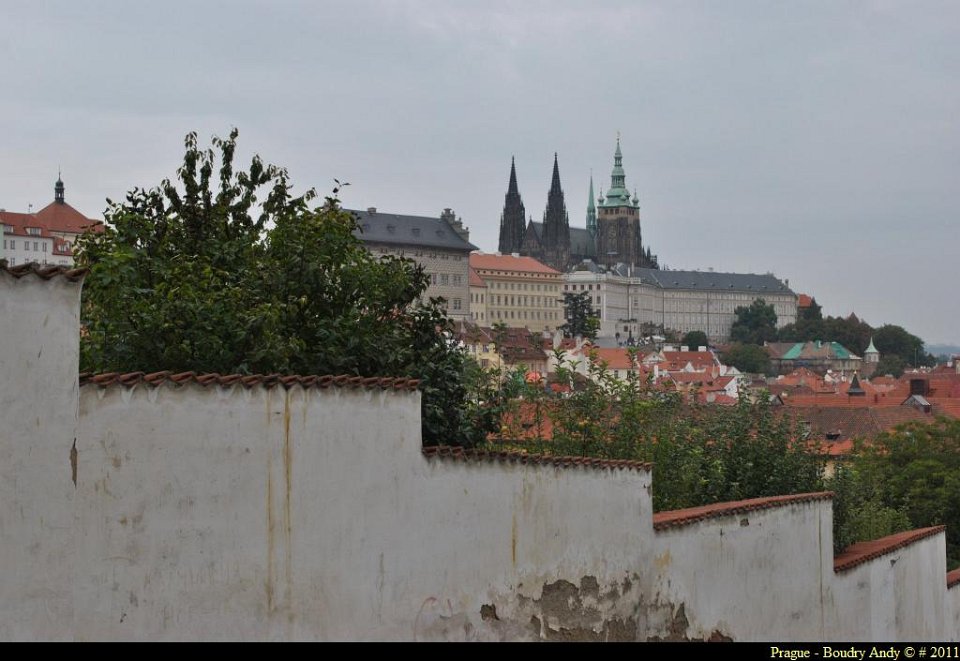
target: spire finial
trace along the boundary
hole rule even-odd
[[[61,171],[58,165],[58,178],[55,184],[55,202],[61,204],[65,204],[65,188],[61,176]]]

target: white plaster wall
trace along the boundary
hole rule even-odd
[[[948,632],[952,632],[954,637],[960,637],[960,585],[955,585],[947,590],[947,594],[945,608],[945,613],[946,627]]]
[[[70,637],[70,629],[63,626],[72,616],[71,592],[74,488],[70,458],[77,424],[78,326],[80,284],[58,277],[48,282],[31,274],[18,279],[0,269],[0,568],[0,640],[32,638],[41,630],[44,638],[55,639]]]
[[[739,641],[790,640],[821,640],[823,631],[821,593],[833,573],[832,530],[832,503],[818,500],[712,519],[657,532],[652,568],[654,573],[654,593],[659,601],[676,609],[683,603],[689,625],[688,636],[693,639],[708,639],[715,631]],[[657,621],[650,621],[651,629],[662,635],[675,611],[662,613]]]
[[[944,534],[940,533],[835,575],[828,604],[833,605],[826,634],[829,639],[838,640],[940,641],[957,639],[958,634],[945,581],[946,561]]]
[[[78,478],[80,495],[77,597],[76,633],[79,638],[384,639],[500,637],[507,634],[481,624],[481,605],[496,604],[502,621],[520,610],[520,595],[537,600],[544,583],[564,578],[578,585],[583,576],[595,576],[604,590],[635,579],[650,539],[649,473],[427,460],[420,454],[419,395],[376,391],[190,387],[82,388]],[[611,605],[610,617],[630,618],[627,601]]]

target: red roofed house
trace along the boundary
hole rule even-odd
[[[19,213],[0,210],[0,221],[3,227],[3,237],[1,258],[6,259],[10,266],[35,262],[40,264],[73,265],[73,245],[78,237],[86,231],[103,231],[103,222],[85,216],[65,202],[65,186],[59,177],[55,185],[55,200],[36,213]]]
[[[562,273],[530,257],[515,255],[486,254],[475,252],[469,256],[469,266],[486,286],[485,309],[485,324],[492,325],[502,323],[509,327],[529,329],[536,332],[554,330],[564,324],[564,313],[560,291]],[[477,315],[482,311],[477,307]]]

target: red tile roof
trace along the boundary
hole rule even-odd
[[[631,361],[629,351],[625,348],[603,348],[595,347],[590,349],[588,355],[593,359],[600,363],[606,363],[608,369],[619,370],[628,370],[632,369],[636,370],[638,366],[636,362]],[[637,361],[642,360],[642,354],[637,353]]]
[[[52,240],[52,255],[71,256],[72,252],[69,243],[63,239],[52,234],[50,228],[46,227],[36,215],[10,212],[0,212],[0,224],[4,224],[3,234],[24,237],[44,238]],[[27,228],[37,228],[41,231],[39,235],[30,233]]]
[[[469,267],[468,272],[468,281],[470,287],[487,287],[486,283],[482,280],[473,267]]]
[[[247,388],[258,386],[270,388],[278,385],[288,389],[294,386],[324,388],[335,387],[394,390],[416,390],[419,384],[417,379],[385,377],[366,377],[347,375],[333,375],[311,376],[270,374],[243,375],[239,374],[221,375],[216,373],[198,374],[194,372],[171,373],[171,370],[151,373],[137,372],[124,373],[80,374],[79,380],[80,386],[93,385],[103,388],[113,386],[133,387],[140,384],[154,387],[167,383],[178,386],[190,383],[196,383],[205,387],[213,385],[230,386],[237,384]]]
[[[5,272],[16,278],[21,278],[28,275],[33,275],[45,280],[49,280],[57,276],[61,276],[72,282],[80,282],[89,270],[85,268],[74,268],[65,266],[45,265],[41,265],[34,263],[20,265],[7,267],[0,269],[0,272]]]
[[[619,469],[647,472],[652,470],[652,463],[629,460],[616,460],[585,457],[555,456],[529,454],[521,451],[486,451],[447,446],[423,447],[422,454],[429,459],[441,459],[463,461],[513,463],[554,466],[560,468],[568,468],[579,467],[610,470]]]
[[[945,526],[936,526],[915,530],[902,532],[875,540],[856,543],[846,548],[834,558],[834,572],[846,571],[872,560],[927,538],[940,534],[945,531]]]
[[[704,506],[656,513],[653,517],[653,525],[655,530],[659,531],[671,528],[684,526],[710,519],[742,514],[754,511],[768,509],[806,502],[829,500],[833,498],[833,492],[816,492],[781,496],[769,497],[713,504]]]
[[[811,307],[812,303],[812,297],[808,295],[804,294],[798,294],[798,308],[807,308]]]
[[[102,231],[103,222],[85,216],[68,204],[52,202],[35,214],[34,214],[41,226],[51,231],[57,232],[82,233],[88,229],[96,231]]]
[[[956,569],[947,573],[947,585],[948,589],[954,587],[960,583],[960,569]]]
[[[469,264],[471,268],[477,269],[550,274],[560,275],[560,272],[530,257],[525,256],[515,257],[511,255],[499,255],[479,253],[470,253]]]

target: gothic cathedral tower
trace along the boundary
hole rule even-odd
[[[641,267],[656,268],[656,263],[650,254],[643,251],[640,226],[639,201],[635,194],[632,200],[625,184],[625,176],[622,164],[622,154],[618,135],[610,186],[606,194],[598,200],[596,240],[597,250],[597,262],[609,266],[620,263]]]
[[[523,243],[526,225],[525,216],[525,209],[518,188],[514,161],[512,157],[508,190],[506,194],[504,207],[501,219],[499,239],[499,253],[508,254],[519,252]]]
[[[560,180],[557,155],[555,154],[551,186],[548,195],[546,210],[544,214],[542,243],[543,249],[543,261],[550,266],[561,271],[565,271],[570,259],[570,238],[569,221]]]

